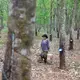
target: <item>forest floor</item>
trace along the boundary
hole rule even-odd
[[[52,53],[53,54],[53,58],[52,63],[51,65],[37,62],[37,61],[39,57],[38,55],[41,53],[40,47],[41,39],[36,39],[34,40],[34,44],[31,48],[31,53],[32,51],[31,58],[32,62],[31,67],[32,65],[31,71],[32,75],[31,73],[31,80],[80,80],[80,40],[78,40],[76,39],[76,35],[74,35],[74,49],[71,51],[68,50],[69,44],[69,38],[67,35],[66,39],[65,52],[66,68],[65,70],[62,70],[58,68],[59,66],[59,54],[58,50],[59,46],[59,39],[55,37],[53,37],[53,41],[51,42],[50,43],[50,49],[49,53]],[[6,39],[7,41],[6,36],[6,34],[4,33],[2,33],[3,36],[1,37],[0,42],[0,72],[2,69],[3,65],[2,60],[4,60],[5,47]]]
[[[31,74],[32,78],[31,80],[80,80],[80,40],[77,40],[76,38],[76,34],[74,37],[74,49],[71,51],[68,50],[69,44],[69,37],[66,37],[66,41],[64,42],[66,42],[65,53],[66,69],[64,70],[62,70],[58,68],[59,66],[59,54],[58,50],[59,44],[59,39],[55,38],[54,37],[52,42],[50,42],[50,49],[49,53],[52,53],[53,54],[53,58],[52,63],[51,65],[37,62],[38,58],[40,57],[37,55],[41,53],[40,48],[40,44],[41,40],[34,40],[34,44],[32,48],[31,47],[32,55],[31,53],[32,65],[32,71],[31,69],[32,75]]]
[[[3,31],[0,35],[1,36],[0,41],[0,80],[2,80],[2,72],[4,63],[3,63],[5,55],[6,44],[7,40],[7,34],[4,32]]]

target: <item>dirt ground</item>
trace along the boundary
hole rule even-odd
[[[6,45],[7,37],[7,33],[3,32],[0,34],[1,35],[0,42],[0,80],[2,80],[2,73],[4,62],[3,64],[4,60],[5,53]]]
[[[0,74],[0,80],[2,80],[2,71]]]

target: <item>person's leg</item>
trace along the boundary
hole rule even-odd
[[[44,52],[44,63],[47,63],[47,52]]]
[[[47,57],[48,56],[44,57],[44,63],[47,63]]]
[[[43,61],[43,52],[39,55],[39,59],[38,62],[42,63]]]
[[[41,60],[43,61],[43,56],[41,56]]]

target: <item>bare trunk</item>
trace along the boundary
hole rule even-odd
[[[57,38],[59,38],[59,33],[60,33],[57,29]]]
[[[53,15],[52,10],[53,4],[53,0],[51,0],[51,4],[50,11],[50,36],[49,34],[50,38],[50,41],[52,41],[52,15],[53,17],[52,13]]]
[[[61,69],[65,69],[65,34],[66,36],[65,29],[65,24],[66,18],[65,9],[66,11],[65,6],[65,0],[61,0],[60,5],[61,3],[61,9],[60,13],[61,17],[60,19],[61,23],[60,21],[61,25],[60,32],[60,44],[59,48],[60,56],[59,55],[60,59],[60,63],[59,68]]]
[[[6,54],[4,64],[4,71],[7,72],[6,75],[8,79],[9,80],[31,80],[31,61],[29,57],[30,57],[30,47],[32,44],[33,39],[34,35],[34,31],[32,30],[34,30],[35,14],[36,0],[12,0],[9,9],[10,7],[9,12],[8,26],[9,30],[8,38],[7,47]],[[15,36],[15,40],[14,38]]]
[[[74,6],[72,12],[72,22],[71,20],[72,25],[71,23],[70,33],[69,46],[69,50],[72,50],[73,48],[73,42],[74,44],[73,37],[73,29],[76,25],[75,21],[76,23],[76,12],[78,0],[74,0]]]
[[[38,35],[37,30],[38,32],[36,24],[35,25],[35,35],[36,37]]]
[[[56,21],[57,21],[56,25],[57,37],[58,39],[60,36],[60,27],[61,29],[60,17],[61,17],[60,12],[61,8],[60,7],[60,0],[57,0],[57,6],[56,17]]]
[[[73,48],[73,43],[72,32],[70,34],[69,45],[69,50],[72,50]]]
[[[77,29],[77,39],[79,39],[79,35],[80,33],[79,29]]]
[[[6,51],[4,64],[4,70],[3,79],[6,79],[6,77],[9,79],[10,79],[11,69],[11,57],[12,53],[11,55],[12,51],[12,33],[9,28],[8,35],[8,39]],[[7,76],[5,76],[5,75],[6,75]]]
[[[61,69],[65,69],[65,43],[63,38],[62,40],[62,34],[60,37],[60,44],[59,48],[60,56],[59,54],[60,60],[60,64],[59,68]]]

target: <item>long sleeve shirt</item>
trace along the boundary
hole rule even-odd
[[[42,51],[48,51],[49,49],[49,40],[45,39],[47,40],[42,40],[41,45]]]

